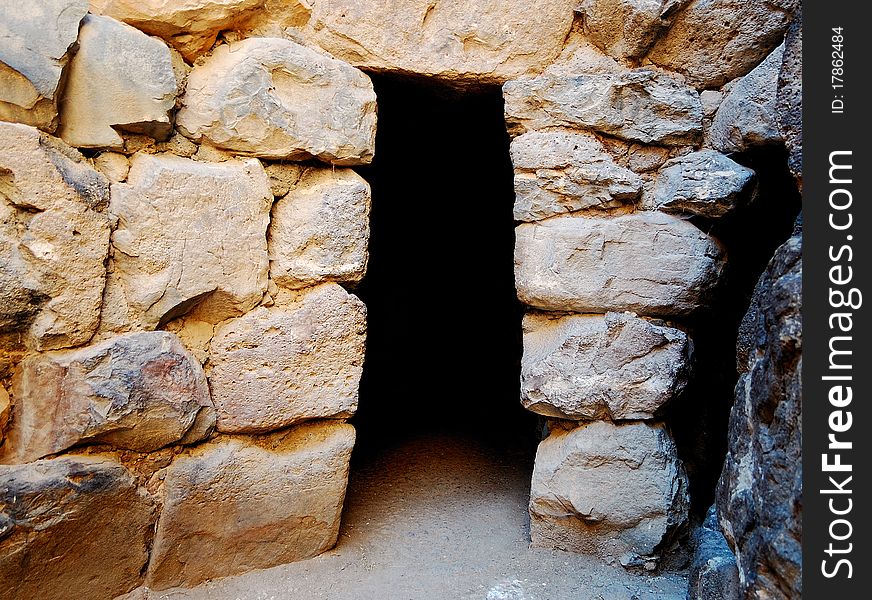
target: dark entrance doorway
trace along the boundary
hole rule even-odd
[[[379,118],[375,160],[371,166],[358,170],[373,186],[369,272],[357,292],[368,306],[368,342],[358,415],[355,419],[360,453],[379,441],[424,432],[463,432],[497,441],[516,443],[522,438],[534,441],[536,419],[519,405],[522,309],[516,298],[513,277],[514,230],[512,172],[501,91],[498,87],[460,93],[413,81],[373,76],[379,104]]]

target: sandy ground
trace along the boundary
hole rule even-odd
[[[686,582],[680,575],[644,576],[629,574],[618,565],[610,566],[586,557],[562,552],[528,548],[529,522],[527,511],[532,449],[520,447],[509,450],[459,434],[433,433],[414,439],[396,441],[392,446],[360,451],[355,459],[339,541],[335,550],[309,560],[209,582],[193,589],[147,593],[148,600],[407,600],[440,599],[521,600],[684,600]]]

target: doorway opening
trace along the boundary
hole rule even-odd
[[[536,418],[521,407],[519,400],[522,307],[516,297],[513,274],[514,228],[512,209],[514,194],[508,135],[505,130],[501,89],[496,87],[460,92],[413,80],[372,75],[380,107],[374,164],[358,170],[372,185],[370,256],[367,275],[356,291],[368,308],[367,351],[357,417],[359,458],[375,447],[424,434],[471,437],[506,450],[527,448],[530,464],[535,450]]]

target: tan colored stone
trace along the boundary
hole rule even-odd
[[[109,16],[129,24],[146,33],[160,37],[176,49],[190,62],[213,46],[220,31],[232,28],[246,21],[264,4],[263,0],[90,0],[91,13]]]
[[[130,163],[128,159],[125,155],[115,152],[103,152],[93,159],[95,167],[108,178],[111,183],[125,182],[130,168]]]
[[[685,8],[676,14],[669,30],[653,47],[647,57],[651,62],[664,68],[682,73],[690,84],[698,88],[716,88],[749,72],[781,42],[793,15],[800,4],[800,0],[691,0]]]
[[[349,469],[349,460],[356,433],[349,424],[319,422],[303,425],[264,437],[222,437],[179,456],[166,470],[163,488],[163,508],[156,533],[147,579],[150,589],[158,590],[176,586],[192,586],[211,578],[228,576],[259,568],[265,568],[314,556],[332,548],[337,540]]]
[[[215,417],[205,375],[199,363],[182,345],[176,336],[168,332],[139,332],[116,337],[95,345],[76,350],[38,354],[23,360],[13,380],[14,417],[2,455],[2,462],[27,462],[83,444],[102,443],[143,452],[150,452],[183,440],[194,442],[205,436],[214,425]],[[203,429],[199,438],[186,437],[190,431]]]
[[[673,16],[690,0],[581,0],[577,10],[583,16],[583,28],[587,37],[612,57],[638,59],[644,55],[661,33],[670,26]]]
[[[12,405],[11,404],[9,395],[4,386],[0,384],[0,444],[5,440],[7,427],[11,416]]]
[[[80,22],[87,12],[87,0],[36,0],[15,4],[8,0],[0,6],[0,120],[17,122],[35,126],[53,133],[58,125],[57,94],[63,78],[63,71],[69,61],[70,49],[76,41]]]
[[[526,132],[558,127],[589,129],[630,141],[670,145],[686,145],[696,143],[702,134],[702,106],[697,92],[664,74],[644,69],[608,74],[543,75],[536,77],[527,77],[507,82],[503,87],[506,120],[510,133],[517,135]]]
[[[138,154],[133,157],[127,183],[113,185],[110,212],[120,221],[112,236],[113,258],[111,262],[102,329],[109,331],[124,331],[130,329],[153,329],[197,307],[203,318],[214,323],[246,312],[259,303],[267,287],[268,261],[266,235],[272,198],[266,174],[257,159],[208,163],[165,155]]]
[[[511,156],[515,172],[514,179],[515,196],[514,217],[516,221],[535,221],[559,214],[592,208],[610,208],[633,202],[641,196],[642,179],[630,170],[617,165],[593,134],[578,132],[554,131],[525,133],[511,142]]]
[[[293,188],[274,205],[269,233],[270,273],[273,280],[280,286],[297,289],[328,281],[352,284],[360,281],[365,274],[368,260],[369,218],[371,203],[370,185],[351,169],[314,168],[305,170]]]
[[[259,308],[218,328],[211,343],[209,380],[218,415],[218,430],[225,432],[264,432],[284,427],[306,419],[327,417],[342,418],[351,416],[357,408],[359,382],[362,371],[366,326],[366,315],[363,303],[336,284],[326,284],[301,293],[293,304],[269,309]]]
[[[310,39],[337,58],[359,67],[379,71],[422,74],[454,81],[497,84],[525,74],[539,72],[559,54],[573,21],[573,10],[578,0],[462,0],[453,2],[372,0],[368,2],[353,0],[320,0],[314,3],[307,33]]]
[[[295,160],[313,157],[337,165],[353,165],[370,163],[373,157],[376,122],[376,100],[371,81],[364,73],[342,62],[288,40],[271,38],[252,38],[217,48],[209,58],[192,70],[177,121],[180,132],[196,141],[206,141],[219,148],[259,157]]]
[[[626,565],[656,559],[661,547],[686,521],[688,513],[688,483],[673,440],[663,425],[636,423],[617,425],[604,421],[596,421],[568,430],[553,431],[538,447],[533,473],[530,505],[532,542],[534,546],[560,549],[590,554],[609,559],[619,559]]]
[[[521,370],[521,401],[525,408],[546,416],[576,420],[608,419],[613,420],[651,419],[668,402],[683,391],[687,383],[691,351],[689,339],[683,331],[641,319],[630,313],[608,313],[604,315],[572,315],[558,316],[531,312],[523,320],[523,354]]]
[[[519,298],[527,305],[545,310],[579,312],[633,311],[640,315],[657,316],[685,315],[708,303],[724,267],[725,254],[721,244],[687,221],[659,212],[641,212],[610,218],[564,215],[533,223],[523,223],[516,228],[515,281]]]
[[[88,165],[81,155],[61,142],[25,125],[0,123],[0,237],[0,331],[22,333],[24,344],[36,350],[56,349],[86,343],[95,332],[99,318],[105,277],[105,262],[109,241],[109,220],[105,211],[109,198],[108,180]]]
[[[171,133],[173,125],[168,112],[174,107],[178,84],[170,51],[164,43],[110,17],[88,15],[83,21],[79,36],[79,49],[69,66],[69,76],[61,106],[61,125],[58,133],[68,144],[82,148],[100,148],[121,149],[125,143],[116,129],[163,139]]]
[[[139,584],[148,559],[155,518],[154,502],[138,488],[132,476],[123,466],[107,458],[69,455],[24,465],[0,466],[0,578],[3,582],[3,597],[48,600],[68,600],[72,598],[110,598],[128,591]]]

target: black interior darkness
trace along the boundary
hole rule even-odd
[[[355,418],[360,455],[367,447],[397,436],[436,431],[463,432],[502,443],[534,440],[537,419],[519,404],[522,308],[516,298],[513,276],[514,229],[512,168],[503,117],[503,101],[499,87],[460,93],[410,81],[373,75],[379,108],[375,158],[372,165],[357,170],[372,186],[370,257],[367,275],[356,291],[368,308],[368,339],[358,414]]]

